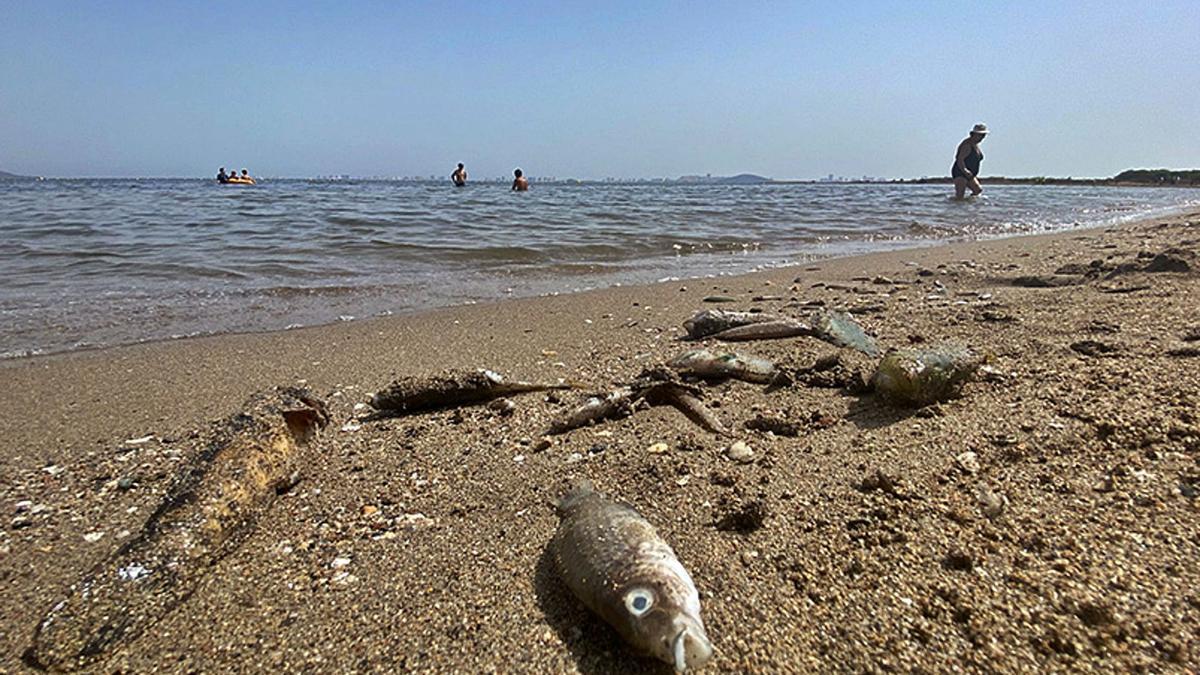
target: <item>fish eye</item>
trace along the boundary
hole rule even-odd
[[[649,590],[640,588],[629,591],[624,598],[625,604],[629,612],[635,616],[640,617],[650,610],[654,604],[654,596]]]

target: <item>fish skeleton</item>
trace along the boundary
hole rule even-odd
[[[551,435],[563,433],[605,420],[627,416],[632,413],[639,402],[644,401],[651,406],[670,405],[678,409],[694,422],[711,432],[725,434],[726,430],[715,414],[701,402],[699,389],[679,381],[677,375],[666,369],[647,369],[632,383],[618,388],[603,397],[594,396],[563,418],[553,422],[546,433]]]
[[[631,415],[637,399],[634,390],[630,387],[621,387],[602,397],[598,396],[592,397],[565,417],[552,423],[547,434],[559,434],[608,419],[614,419]]]
[[[52,607],[36,628],[32,645],[22,657],[28,665],[41,669],[72,670],[100,659],[119,646],[134,639],[190,596],[201,578],[220,559],[238,547],[280,490],[295,482],[301,462],[300,451],[328,421],[325,405],[302,389],[277,389],[251,397],[244,411],[215,424],[195,442],[200,453],[184,467],[138,533],[73,585],[65,598]]]
[[[562,383],[555,384],[518,381],[506,381],[501,375],[489,370],[472,371],[451,371],[437,376],[425,377],[406,376],[396,380],[373,396],[370,403],[378,411],[399,414],[408,414],[458,406],[478,404],[502,397],[523,393],[576,388],[574,384]]]
[[[713,649],[701,621],[699,595],[690,575],[652,525],[631,507],[611,501],[584,482],[570,491],[559,504],[560,523],[551,544],[554,562],[563,581],[586,606],[605,620],[631,645],[674,666],[677,671],[700,668],[712,657]]]
[[[724,379],[731,378],[753,383],[769,383],[775,377],[777,370],[774,364],[763,358],[733,353],[716,353],[704,349],[688,351],[670,361],[668,365],[684,374],[711,379]]]

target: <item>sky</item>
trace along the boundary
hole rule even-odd
[[[827,175],[913,177],[948,174],[956,145],[976,121],[989,124],[983,175],[1106,177],[1131,167],[1200,167],[1200,1],[1138,2],[757,2],[554,1],[472,2],[92,2],[85,0],[3,0],[0,4],[0,170],[45,176],[204,176],[225,165],[265,176],[388,176],[448,174],[459,160],[478,178],[506,175],[519,165],[528,175],[585,178],[755,173],[779,179],[806,179]]]

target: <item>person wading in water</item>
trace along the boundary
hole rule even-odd
[[[987,125],[980,123],[974,126],[968,137],[961,142],[957,148],[955,161],[952,167],[952,175],[954,182],[957,199],[963,199],[967,188],[971,188],[972,196],[980,195],[983,189],[978,179],[980,164],[983,159],[983,154],[979,147],[979,143],[984,139],[988,132]]]

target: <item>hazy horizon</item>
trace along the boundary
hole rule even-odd
[[[974,122],[985,121],[994,131],[984,144],[983,175],[1109,177],[1129,168],[1189,168],[1200,163],[1200,134],[1194,133],[1194,112],[1200,109],[1199,6],[1192,3],[1121,4],[931,3],[910,6],[871,2],[822,8],[613,2],[597,7],[535,2],[495,7],[362,3],[313,7],[263,1],[220,12],[185,3],[16,2],[0,10],[0,32],[8,57],[0,62],[0,171],[59,177],[192,177],[212,175],[221,165],[268,177],[445,175],[461,160],[476,178],[506,176],[518,165],[531,175],[590,180],[751,173],[786,181],[828,175],[915,178],[947,174],[955,146]]]
[[[867,182],[885,184],[911,183],[915,185],[927,184],[919,181],[944,178],[948,183],[951,179],[946,176],[892,176],[834,175],[832,182],[824,179],[830,175],[800,178],[777,178],[744,172],[710,176],[714,180],[749,174],[758,176],[773,184],[789,183],[850,184]],[[253,175],[259,179],[288,181],[331,180],[345,180],[411,182],[428,182],[449,181],[449,174],[373,175],[315,173],[308,175],[266,175],[259,173]],[[528,180],[564,183],[576,182],[589,183],[667,183],[685,185],[697,184],[704,185],[714,182],[680,180],[703,175],[692,173],[679,176],[612,176],[581,178],[573,176],[541,176],[526,174]],[[0,172],[14,173],[19,179],[71,180],[208,180],[214,178],[211,174],[195,175],[60,175],[24,174],[0,168]],[[1004,176],[981,173],[983,179],[1023,180],[1040,179],[1090,181],[1111,179],[1115,176]],[[509,183],[512,176],[494,175],[486,176],[470,175],[470,182]],[[1130,167],[1131,169],[1156,170],[1196,170],[1176,167]],[[747,183],[751,186],[762,183]]]

